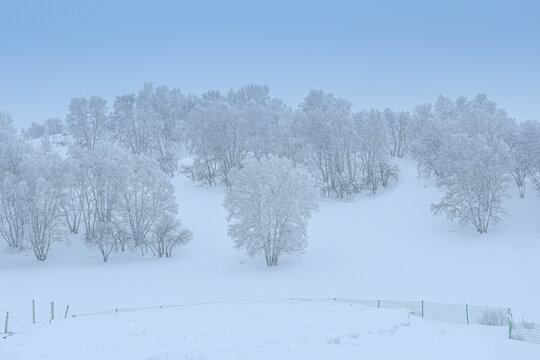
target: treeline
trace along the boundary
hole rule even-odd
[[[453,100],[443,97],[432,103],[420,105],[409,111],[379,110],[353,111],[351,102],[321,91],[312,90],[295,110],[271,95],[267,86],[248,85],[224,94],[212,90],[199,96],[183,94],[180,90],[146,84],[138,92],[117,96],[110,108],[104,98],[72,98],[65,121],[50,118],[43,125],[34,124],[24,132],[27,139],[65,133],[75,142],[64,158],[53,154],[36,155],[36,150],[22,157],[28,144],[15,135],[8,114],[2,113],[1,165],[3,189],[1,195],[0,235],[14,248],[30,241],[31,201],[38,201],[39,186],[51,186],[51,194],[58,194],[58,206],[50,226],[62,223],[74,233],[83,222],[87,242],[99,249],[105,260],[112,249],[124,248],[125,244],[162,255],[167,244],[155,249],[155,242],[164,238],[176,244],[184,243],[190,234],[173,221],[176,209],[169,178],[180,172],[207,186],[231,186],[231,173],[242,168],[247,159],[288,158],[293,166],[300,165],[310,173],[320,194],[327,197],[346,198],[362,193],[373,194],[397,181],[399,173],[395,158],[410,157],[417,161],[420,174],[433,178],[445,194],[440,202],[432,205],[432,211],[474,226],[481,234],[505,216],[504,200],[510,196],[510,185],[514,182],[523,198],[528,183],[540,187],[540,124],[536,121],[517,122],[484,95]],[[45,169],[34,172],[25,170],[26,163],[39,156],[47,158]],[[155,201],[159,203],[160,215],[149,219],[149,223],[137,224],[140,219],[154,213]],[[160,200],[139,201],[137,189],[147,196],[147,189]],[[181,166],[179,160],[181,152],[190,154],[191,162]],[[47,172],[54,172],[54,162],[69,168],[60,170],[58,178]],[[62,239],[55,231],[47,229],[45,238]],[[158,231],[169,228],[173,235],[161,236]],[[132,204],[144,214],[133,216]],[[13,196],[13,189],[20,189],[21,196]],[[64,183],[55,185],[60,178]],[[44,178],[38,183],[34,178]]]

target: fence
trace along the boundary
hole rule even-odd
[[[501,326],[508,326],[508,320],[512,318],[510,308],[481,306],[477,306],[465,304],[451,304],[423,301],[407,301],[385,300],[364,300],[341,298],[335,298],[336,301],[361,304],[367,306],[386,309],[406,309],[412,314],[427,319],[443,323],[462,324],[466,325],[473,324]]]
[[[0,317],[4,316],[2,331],[0,331],[4,338],[16,332],[20,332],[32,325],[49,323],[55,320],[67,318],[69,313],[69,305],[59,304],[53,301],[47,302],[37,302],[33,300],[14,309],[9,310],[0,315]]]
[[[508,338],[540,344],[540,327],[533,323],[524,321],[515,322],[512,317],[511,309],[502,307],[480,306],[465,304],[450,304],[426,301],[369,300],[365,300],[346,298],[287,298],[288,301],[325,302],[341,302],[361,305],[375,308],[388,309],[406,309],[412,315],[436,322],[466,325],[508,326]],[[45,304],[41,303],[37,305],[32,299],[32,303],[19,308],[6,314],[4,333],[8,335],[13,333],[14,328],[19,332],[28,326],[38,323],[46,323],[58,319],[75,318],[80,317],[146,310],[208,305],[228,303],[232,301],[222,301],[180,304],[176,305],[166,305],[132,308],[116,308],[102,311],[69,315],[69,305],[58,306],[53,302]]]
[[[523,321],[519,322],[510,322],[509,327],[510,336],[512,339],[540,344],[540,328],[537,324],[530,322]]]

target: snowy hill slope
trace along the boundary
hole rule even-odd
[[[347,202],[321,200],[319,212],[310,220],[308,250],[302,257],[284,257],[277,268],[267,268],[263,259],[251,259],[233,249],[232,242],[227,236],[227,227],[223,206],[223,189],[201,188],[182,176],[174,179],[181,220],[195,233],[193,242],[177,251],[171,259],[143,258],[136,252],[112,254],[108,263],[104,264],[97,251],[86,248],[81,239],[72,239],[72,245],[55,244],[46,263],[38,263],[32,256],[0,254],[0,280],[3,286],[0,302],[0,311],[27,306],[30,312],[31,298],[43,304],[51,300],[70,305],[71,312],[97,311],[109,308],[223,300],[258,299],[266,301],[289,297],[340,297],[370,299],[427,300],[439,302],[512,307],[515,319],[540,320],[540,289],[536,285],[540,267],[540,198],[531,190],[524,200],[516,196],[505,204],[512,216],[502,224],[491,228],[487,235],[479,235],[472,229],[451,223],[443,217],[434,217],[429,210],[429,204],[440,199],[440,192],[428,181],[417,177],[414,161],[400,161],[401,177],[396,187],[372,197],[364,197]]]

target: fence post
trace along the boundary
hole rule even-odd
[[[66,320],[68,312],[69,309],[69,305],[66,306],[65,317],[64,317]]]
[[[469,315],[468,308],[468,304],[466,304],[466,317],[467,325],[469,325]]]
[[[424,302],[422,299],[422,318],[424,318]]]
[[[54,301],[51,301],[51,317],[50,319],[51,321],[54,320]]]
[[[377,308],[380,308],[380,300],[377,300]]]
[[[509,307],[507,310],[507,315],[509,330],[509,339],[512,339],[512,317],[511,310]]]
[[[32,299],[32,321],[34,325],[35,323],[35,301],[36,300]]]
[[[4,333],[7,334],[8,332],[8,323],[9,315],[9,311],[6,311],[5,325],[4,329]]]

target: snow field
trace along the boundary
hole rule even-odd
[[[7,359],[126,359],[360,359],[368,358],[387,359],[506,359],[511,358],[534,359],[538,349],[535,345],[505,339],[507,329],[499,327],[467,326],[439,324],[412,317],[406,311],[373,309],[356,304],[324,301],[237,301],[221,303],[73,318],[33,327],[26,332],[5,339],[0,347],[0,357]]]

